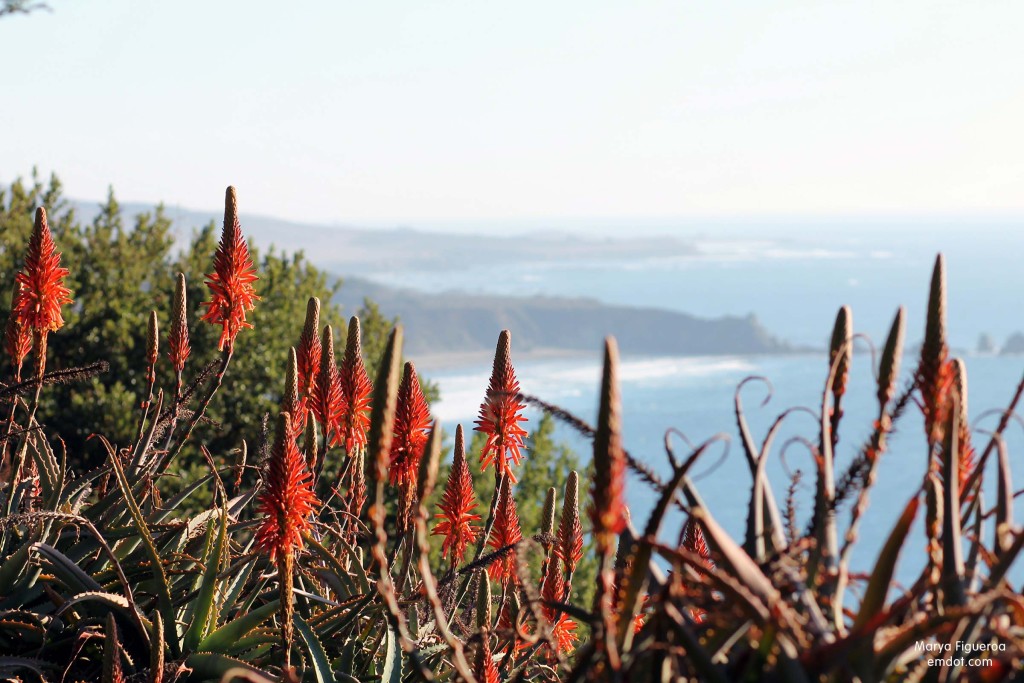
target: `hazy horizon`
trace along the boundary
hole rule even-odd
[[[608,2],[520,3],[513,8],[462,1],[429,6],[411,2],[353,5],[319,0],[292,9],[273,2],[85,3],[50,0],[51,10],[0,20],[0,56],[6,57],[5,106],[0,116],[10,132],[1,148],[6,174],[57,171],[74,197],[102,197],[109,183],[126,199],[215,208],[226,184],[239,186],[243,211],[318,223],[379,224],[533,221],[549,217],[699,216],[702,221],[726,216],[1022,214],[1024,92],[1015,87],[1024,64],[1018,33],[1024,19],[1024,4],[1009,2],[816,3],[810,0],[732,5],[660,1],[639,5]]]

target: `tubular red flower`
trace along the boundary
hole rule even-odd
[[[511,480],[506,479],[499,493],[499,499],[495,510],[492,531],[487,544],[495,551],[516,543],[523,539],[516,506],[511,490]],[[520,582],[516,571],[515,550],[513,549],[491,563],[488,567],[488,572],[491,578],[504,584]]]
[[[168,337],[169,357],[176,372],[179,373],[183,371],[186,361],[191,352],[187,317],[186,292],[186,282],[184,274],[178,273],[171,319],[171,329]]]
[[[344,395],[341,388],[339,372],[336,363],[332,328],[328,324],[322,332],[319,375],[313,387],[312,399],[309,407],[322,428],[326,439],[330,439],[330,446],[339,443],[341,438],[339,431],[340,420],[345,408]]]
[[[219,350],[232,348],[236,336],[242,328],[253,328],[252,324],[246,321],[246,311],[252,311],[258,298],[252,283],[258,279],[246,240],[242,237],[240,224],[237,214],[237,199],[234,186],[226,190],[224,223],[221,237],[214,259],[214,273],[208,275],[206,282],[212,294],[211,300],[202,304],[208,308],[202,319],[211,323],[222,325],[222,330],[218,345]]]
[[[255,545],[258,550],[268,552],[272,561],[279,556],[289,555],[302,547],[302,534],[311,528],[310,518],[318,502],[312,487],[312,476],[293,438],[290,415],[282,413],[278,422],[274,444],[268,463],[265,478],[265,487],[260,497],[258,510],[264,517],[256,532]]]
[[[398,487],[407,494],[414,492],[420,460],[426,445],[430,429],[430,413],[414,365],[410,362],[406,362],[403,377],[399,390],[394,427],[394,434],[390,452],[389,479],[391,484]]]
[[[487,434],[487,440],[481,452],[481,466],[484,471],[491,463],[501,472],[509,476],[513,482],[517,480],[511,469],[513,463],[517,466],[521,461],[527,432],[518,424],[526,420],[522,413],[526,406],[518,400],[519,386],[510,358],[510,332],[504,329],[499,337],[489,385],[474,430]]]
[[[65,323],[60,310],[63,305],[72,303],[69,290],[64,284],[64,279],[69,273],[68,269],[60,267],[61,254],[56,249],[48,224],[45,210],[41,207],[36,210],[34,226],[24,263],[24,270],[16,275],[16,291],[12,313],[21,325],[38,335],[43,335],[59,329]]]
[[[14,310],[21,284],[15,282],[15,288],[13,292],[11,314],[8,319],[5,327],[4,342],[4,348],[6,353],[11,359],[15,374],[16,381],[20,379],[21,371],[25,359],[32,348],[32,336],[29,328],[20,321]]]
[[[345,352],[340,371],[341,390],[345,398],[345,410],[341,420],[341,428],[346,453],[352,454],[356,449],[366,448],[368,434],[373,389],[362,358],[360,334],[360,323],[358,317],[352,317],[350,321]]]
[[[299,386],[300,394],[303,398],[312,396],[320,371],[321,353],[321,344],[318,334],[319,329],[320,303],[318,297],[312,297],[308,300],[305,320],[297,351]]]
[[[435,516],[441,520],[433,529],[432,535],[443,535],[442,554],[455,566],[463,561],[467,546],[478,538],[480,529],[472,523],[481,520],[480,515],[473,514],[476,504],[475,494],[464,450],[464,438],[462,426],[458,425],[456,435],[453,462],[442,499],[439,505],[441,512]]]

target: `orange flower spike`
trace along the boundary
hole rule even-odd
[[[214,258],[214,273],[208,275],[206,282],[212,294],[211,300],[202,304],[208,308],[202,319],[211,323],[222,325],[222,331],[217,348],[222,351],[226,345],[229,350],[233,348],[234,339],[241,329],[254,327],[246,319],[246,311],[252,311],[260,297],[256,295],[253,283],[258,279],[248,245],[242,236],[237,211],[237,199],[235,187],[227,187],[223,230]]]
[[[481,641],[477,650],[473,675],[479,683],[500,683],[500,679],[498,670],[493,658],[488,634],[486,628],[481,635]]]
[[[322,348],[319,336],[320,325],[319,321],[321,304],[317,297],[310,297],[307,303],[307,308],[303,329],[297,349],[298,371],[300,396],[309,398],[313,395],[320,370]]]
[[[618,382],[618,372],[619,358],[617,344],[613,337],[606,338],[598,425],[593,442],[594,477],[591,490],[592,504],[590,512],[595,534],[600,547],[611,548],[611,538],[626,527],[626,516],[624,498],[626,460],[622,442],[621,399]]]
[[[560,610],[542,603],[542,612],[547,620],[551,623],[553,636],[560,651],[564,653],[568,653],[575,649],[576,635],[576,623]],[[566,585],[558,557],[553,557],[548,563],[541,587],[541,595],[545,603],[552,602],[560,603],[565,602]]]
[[[518,542],[523,538],[515,502],[511,490],[511,480],[506,478],[500,490],[498,503],[495,509],[492,531],[488,541],[488,546],[496,551]],[[513,548],[491,563],[488,567],[488,572],[491,578],[504,584],[515,583],[519,581],[516,570],[515,553]]]
[[[461,563],[464,559],[467,546],[476,540],[480,533],[480,528],[472,523],[481,519],[480,515],[473,514],[476,504],[472,480],[465,455],[463,427],[458,425],[456,431],[453,462],[442,499],[439,505],[441,512],[435,516],[441,520],[433,529],[432,535],[443,535],[442,555],[449,559],[453,567]]]
[[[6,324],[4,338],[4,347],[6,354],[10,357],[14,372],[15,382],[20,381],[22,368],[25,360],[32,347],[32,337],[29,328],[21,322],[14,312],[14,307],[18,298],[18,293],[21,288],[20,283],[16,283],[13,291],[11,313]]]
[[[318,501],[313,490],[312,477],[295,441],[292,437],[291,417],[286,413],[282,413],[279,418],[273,446],[265,475],[265,486],[259,500],[258,511],[265,516],[256,532],[255,544],[258,551],[268,552],[272,561],[279,556],[291,554],[302,547],[302,534],[311,528],[311,516]]]
[[[518,424],[527,420],[522,413],[526,406],[518,400],[519,386],[510,357],[511,336],[509,330],[502,330],[497,344],[492,373],[484,401],[481,406],[475,430],[486,434],[488,438],[481,452],[481,465],[483,470],[493,463],[497,470],[508,475],[514,483],[517,479],[511,469],[512,464],[518,465],[521,461],[527,432]]]
[[[72,303],[69,290],[64,284],[64,279],[69,273],[68,269],[60,267],[61,254],[57,251],[48,224],[45,210],[41,207],[36,210],[34,228],[31,235],[24,263],[24,270],[16,275],[16,293],[12,312],[20,323],[37,335],[43,335],[57,330],[65,324],[61,311],[62,306]]]
[[[354,316],[350,319],[346,347],[340,371],[341,390],[345,398],[346,409],[342,419],[342,429],[346,453],[351,454],[357,449],[366,447],[370,418],[373,388],[364,364],[361,347],[361,331],[359,319]]]
[[[335,358],[333,331],[330,325],[324,327],[321,339],[321,345],[319,375],[313,387],[312,400],[309,408],[322,427],[325,439],[329,439],[330,446],[340,442],[339,424],[346,405],[341,387],[340,377]]]
[[[574,573],[577,566],[583,555],[583,537],[578,505],[579,485],[579,474],[575,471],[571,471],[566,484],[561,518],[558,533],[558,541],[555,546],[555,555],[565,563],[566,571],[570,574]]]
[[[289,352],[284,393],[283,393],[280,407],[281,413],[287,413],[292,417],[291,424],[292,429],[291,438],[296,440],[303,433],[305,425],[305,408],[299,397],[298,390],[297,354],[293,346]]]
[[[430,428],[430,419],[429,408],[426,401],[413,363],[406,362],[403,377],[399,390],[394,427],[394,435],[391,447],[389,473],[390,483],[407,491],[414,489],[418,472],[419,462],[427,442]]]
[[[171,326],[170,332],[168,337],[169,357],[176,373],[181,373],[191,352],[187,315],[186,282],[184,274],[180,273],[177,275],[174,299],[172,307]]]

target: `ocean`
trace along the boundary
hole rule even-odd
[[[778,238],[741,234],[725,240],[702,239],[700,256],[667,256],[626,262],[527,263],[496,267],[470,264],[459,271],[380,273],[380,282],[434,292],[456,289],[497,294],[587,296],[611,303],[667,308],[705,316],[754,313],[771,333],[796,345],[825,349],[838,306],[852,306],[855,330],[868,336],[880,349],[898,305],[906,305],[908,349],[922,339],[930,273],[937,250],[946,254],[949,292],[949,341],[956,354],[965,357],[969,378],[969,410],[979,448],[986,444],[981,432],[994,426],[999,418],[990,411],[1006,407],[1024,371],[1024,357],[976,354],[979,335],[990,334],[997,346],[1024,325],[1018,297],[1024,289],[1024,233],[1000,225],[984,231],[922,224],[898,231],[878,225],[859,230]],[[732,395],[745,377],[764,376],[773,386],[772,400],[764,407],[765,385],[751,382],[743,393],[748,420],[758,442],[781,411],[799,405],[819,411],[828,368],[826,351],[767,357],[638,357],[623,348],[622,383],[625,443],[632,454],[665,475],[669,470],[662,442],[667,429],[678,429],[694,444],[721,433],[731,438],[728,449],[713,447],[694,468],[697,487],[720,523],[737,538],[742,538],[752,480],[737,435]],[[853,570],[870,568],[902,507],[921,484],[926,465],[920,414],[913,406],[899,423],[882,460],[853,555]],[[601,349],[589,357],[553,360],[525,360],[515,363],[523,391],[565,408],[592,423],[596,419]],[[791,437],[818,440],[818,423],[803,412],[788,417],[770,456],[768,471],[777,501],[784,501],[792,472],[804,473],[797,495],[799,521],[806,523],[813,505],[814,467],[808,451]],[[836,471],[842,473],[869,436],[877,411],[872,355],[864,346],[855,352],[836,458]],[[487,385],[489,366],[480,364],[423,371],[440,385],[441,401],[432,409],[450,431],[458,422],[471,427]],[[922,523],[918,520],[897,571],[900,582],[915,580],[924,562]],[[626,494],[636,526],[642,527],[655,498],[645,484],[631,477]],[[1014,422],[1006,435],[1012,463],[1019,463],[1024,431]],[[590,444],[565,427],[558,434],[588,459]],[[902,365],[902,382],[908,381],[917,359],[912,349]],[[666,521],[666,538],[673,538],[682,519],[677,513]],[[986,476],[987,506],[994,505],[994,480]],[[849,518],[849,505],[840,510],[841,534]],[[684,453],[687,447],[676,439],[676,453]],[[1016,467],[1017,480],[1024,480],[1024,468]]]

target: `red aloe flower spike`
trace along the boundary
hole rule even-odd
[[[69,273],[68,269],[60,267],[61,254],[56,249],[47,221],[45,209],[40,207],[36,210],[34,227],[29,243],[24,263],[24,270],[16,275],[16,292],[12,313],[24,327],[32,331],[35,336],[37,376],[41,377],[45,373],[47,336],[49,332],[58,330],[64,323],[61,311],[63,305],[72,303],[69,290],[64,284],[64,279]]]
[[[299,397],[298,385],[297,357],[295,347],[290,347],[289,353],[285,387],[281,402],[280,411],[292,416],[291,425],[292,429],[291,438],[297,440],[305,428],[305,407]],[[309,463],[311,470],[313,464]]]
[[[564,562],[569,581],[583,555],[583,537],[578,504],[579,476],[576,471],[571,471],[566,484],[558,535],[558,541],[555,547],[555,555]]]
[[[464,559],[467,546],[478,538],[481,530],[472,522],[481,520],[481,516],[473,513],[476,503],[472,480],[465,455],[463,427],[458,425],[456,431],[453,462],[442,499],[439,505],[441,512],[435,516],[441,520],[433,529],[432,535],[443,535],[442,555],[450,560],[452,567],[456,567]]]
[[[399,488],[398,522],[400,528],[404,528],[408,513],[411,512],[420,460],[427,443],[430,426],[430,413],[413,363],[407,361],[399,390],[394,427],[394,434],[390,451],[389,480],[392,485]]]
[[[971,492],[967,491],[967,484],[976,466],[974,449],[971,443],[971,435],[968,412],[967,371],[963,359],[957,358],[951,361],[952,392],[958,400],[958,432],[957,439],[959,458],[959,489],[962,501],[967,502],[973,498]]]
[[[313,489],[313,479],[292,435],[291,419],[289,413],[281,413],[275,435],[275,441],[265,473],[265,488],[260,497],[258,510],[264,517],[255,534],[256,551],[268,552],[271,560],[277,562],[281,599],[280,605],[281,629],[286,669],[289,664],[292,634],[292,591],[295,552],[303,547],[302,535],[311,529],[311,517],[318,502]]]
[[[499,673],[493,659],[490,643],[490,637],[487,629],[482,629],[480,643],[477,650],[473,676],[480,683],[500,683]]]
[[[934,266],[928,302],[925,337],[921,347],[921,353],[916,375],[917,386],[921,394],[922,408],[924,414],[926,436],[931,446],[942,441],[943,420],[939,416],[944,402],[943,397],[948,378],[943,372],[947,367],[948,348],[946,340],[946,295],[944,257],[939,253]]]
[[[22,286],[20,283],[16,283],[12,295],[11,313],[5,326],[4,345],[5,351],[10,358],[14,372],[15,383],[21,382],[21,372],[25,359],[32,348],[32,337],[29,328],[20,321],[14,310],[15,305],[18,299],[18,293]]]
[[[502,330],[497,344],[492,373],[484,401],[481,406],[475,430],[487,434],[488,438],[481,452],[481,466],[484,471],[492,463],[500,473],[508,475],[513,483],[517,481],[510,464],[519,465],[527,432],[518,424],[526,420],[522,413],[526,406],[518,400],[519,386],[510,357],[511,336],[509,330]]]
[[[626,526],[624,498],[625,478],[625,456],[621,436],[621,400],[618,384],[618,348],[614,338],[606,338],[598,427],[593,441],[594,449],[594,476],[591,490],[593,503],[590,512],[596,536],[599,542],[611,549],[611,536],[620,533]]]
[[[186,294],[186,282],[184,274],[178,273],[176,283],[171,320],[171,329],[168,337],[169,357],[176,373],[182,373],[185,363],[191,352],[187,317]]]
[[[253,283],[258,279],[247,243],[243,237],[237,213],[237,199],[235,187],[227,187],[223,231],[214,258],[214,273],[208,275],[206,282],[212,294],[211,300],[202,304],[208,308],[202,319],[211,323],[222,325],[222,331],[218,344],[218,350],[232,349],[235,337],[242,328],[253,328],[252,324],[246,321],[246,312],[254,309],[256,300],[261,299],[255,293]]]
[[[499,498],[495,510],[492,531],[487,545],[496,551],[518,542],[522,539],[521,527],[514,498],[511,491],[512,481],[506,477],[500,485]],[[506,552],[488,566],[488,572],[491,578],[506,585],[519,582],[518,575],[516,571],[515,549]]]
[[[323,428],[325,443],[333,445],[340,441],[339,426],[345,403],[340,383],[340,377],[335,359],[333,331],[330,325],[324,327],[321,340],[320,371],[314,387],[310,409]]]
[[[347,521],[353,531],[358,528],[358,521],[362,516],[362,511],[368,497],[365,475],[365,457],[361,449],[352,454],[348,471],[348,488],[345,502],[350,516]]]
[[[362,356],[360,320],[354,316],[349,321],[347,342],[340,372],[341,389],[346,401],[346,409],[342,419],[342,429],[346,453],[351,454],[357,449],[365,448],[367,444],[367,435],[369,427],[373,388],[367,373]]]
[[[48,224],[45,210],[41,207],[36,210],[34,228],[30,239],[26,256],[24,270],[16,275],[16,281],[20,286],[15,296],[14,313],[21,323],[37,334],[57,331],[64,323],[60,307],[72,303],[69,289],[64,286],[64,279],[70,272],[60,266],[61,253],[57,252]]]
[[[320,370],[321,354],[321,345],[318,332],[320,330],[319,321],[321,304],[317,297],[309,297],[303,329],[297,349],[299,388],[300,396],[307,398],[313,395]]]
[[[544,601],[541,608],[544,616],[551,624],[554,638],[559,649],[563,653],[572,652],[577,637],[575,633],[576,625],[564,612],[545,603],[558,603],[565,602],[566,589],[564,577],[560,565],[560,561],[556,556],[549,560],[541,586],[541,596]]]
[[[265,487],[260,497],[258,510],[264,517],[256,533],[256,546],[258,550],[268,552],[272,560],[281,554],[290,553],[302,548],[302,534],[311,528],[310,517],[318,503],[312,487],[312,476],[298,447],[291,435],[292,431],[290,414],[282,413],[278,421],[274,444],[268,463],[265,478]]]

